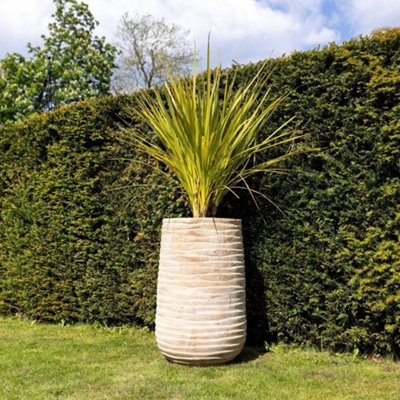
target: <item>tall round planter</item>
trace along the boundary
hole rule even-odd
[[[156,337],[159,348],[167,359],[174,362],[193,365],[208,365],[225,363],[235,358],[243,348],[246,334],[245,289],[244,260],[241,220],[217,218],[178,218],[163,220],[157,294]]]

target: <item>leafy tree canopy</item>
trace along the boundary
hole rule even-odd
[[[94,30],[98,24],[86,4],[75,0],[54,0],[56,11],[52,16],[54,21],[48,25],[49,32],[48,36],[42,34],[43,46],[34,46],[29,42],[27,46],[30,57],[26,58],[16,53],[6,55],[4,59],[0,60],[0,123],[19,119],[39,111],[52,109],[58,105],[74,102],[109,93],[112,71],[115,66],[114,61],[117,51],[115,47],[105,42],[105,37],[94,36]]]

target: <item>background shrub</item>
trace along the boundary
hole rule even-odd
[[[248,184],[267,195],[271,201],[258,196],[259,213],[246,190],[237,190],[241,200],[229,195],[218,213],[222,216],[242,218],[245,238],[249,342],[272,340],[311,344],[335,350],[359,350],[366,352],[400,354],[400,142],[400,29],[380,31],[345,43],[290,55],[270,62],[271,68],[278,64],[272,77],[273,97],[289,92],[289,99],[273,116],[260,134],[264,135],[296,113],[297,117],[291,128],[307,134],[296,146],[321,146],[322,152],[299,155],[284,164],[291,173],[254,177]],[[136,104],[133,95],[78,103],[0,129],[0,312],[4,314],[20,313],[42,321],[99,321],[105,324],[138,323],[152,326],[154,319],[159,234],[162,217],[190,216],[185,197],[174,179],[164,170],[117,139],[119,129],[126,121],[135,124],[126,106]],[[237,66],[238,84],[253,77],[259,65]],[[284,217],[271,200],[285,213]]]

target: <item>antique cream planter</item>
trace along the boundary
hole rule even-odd
[[[178,218],[163,220],[157,294],[156,337],[159,348],[168,360],[179,363],[195,365],[208,365],[225,363],[236,357],[242,350],[246,336],[245,283],[243,246],[241,220],[218,218]]]

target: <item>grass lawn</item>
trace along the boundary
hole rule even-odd
[[[253,348],[246,348],[236,361],[228,365],[215,367],[186,367],[168,363],[157,350],[154,334],[138,328],[101,328],[89,325],[66,326],[41,324],[17,319],[0,317],[0,400],[24,399],[34,400],[43,399],[150,399],[241,399],[307,400],[320,399],[379,400],[383,399],[394,400],[400,399],[400,364],[387,360],[361,360],[349,355],[334,355],[324,352],[276,346],[264,355]]]

